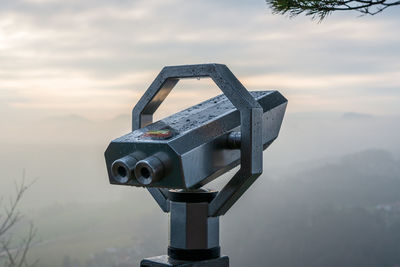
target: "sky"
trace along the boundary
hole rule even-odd
[[[370,149],[381,149],[395,153],[400,158],[400,39],[400,7],[393,7],[376,16],[360,16],[355,12],[336,13],[319,22],[303,15],[293,18],[272,14],[264,0],[206,0],[200,1],[168,0],[0,0],[0,197],[14,195],[13,186],[25,172],[28,181],[36,181],[24,198],[26,211],[63,203],[110,202],[127,196],[152,206],[151,211],[159,213],[158,207],[144,190],[109,185],[103,153],[110,141],[130,131],[131,110],[162,68],[167,65],[195,64],[212,62],[226,64],[248,90],[279,90],[289,101],[279,138],[264,152],[264,174],[259,180],[284,177],[285,172],[294,172],[328,162],[332,158]],[[219,94],[218,88],[208,79],[179,81],[155,117],[159,118]],[[259,184],[249,190],[261,190]],[[247,193],[240,202],[246,204]]]
[[[285,177],[285,172],[295,172],[334,160],[348,154],[373,149],[382,149],[400,155],[400,48],[400,5],[375,16],[360,16],[355,12],[336,13],[319,22],[301,15],[295,18],[272,14],[264,0],[185,1],[181,0],[84,0],[0,0],[0,196],[13,195],[13,184],[21,180],[22,173],[26,173],[27,181],[36,180],[25,199],[27,209],[46,207],[55,203],[85,202],[110,202],[125,196],[142,198],[158,212],[158,208],[144,190],[109,185],[103,153],[110,141],[130,131],[131,110],[162,68],[167,65],[195,64],[212,62],[226,64],[248,90],[278,90],[290,100],[279,137],[264,153],[264,173],[260,180]],[[157,119],[221,93],[209,79],[179,81],[156,115]]]
[[[167,65],[195,64],[212,62],[226,64],[248,90],[278,90],[290,100],[279,137],[264,155],[268,172],[274,164],[286,170],[289,163],[315,160],[371,149],[400,150],[398,135],[400,124],[400,33],[400,7],[394,7],[374,16],[360,16],[355,12],[334,13],[321,22],[301,15],[295,18],[273,14],[263,0],[233,1],[129,0],[2,0],[0,6],[0,166],[1,187],[6,182],[11,185],[25,169],[28,177],[42,177],[41,184],[50,188],[43,191],[41,185],[36,187],[39,192],[58,192],[61,179],[66,199],[81,186],[81,195],[88,198],[87,189],[101,180],[103,188],[108,188],[103,153],[110,141],[130,131],[131,110],[162,68]],[[180,81],[155,115],[157,119],[221,93],[209,79]],[[102,197],[104,193],[100,190],[97,194]],[[95,145],[95,150],[85,145]]]
[[[10,125],[42,120],[51,117],[76,115],[89,120],[102,120],[111,119],[122,114],[128,114],[163,66],[214,62],[226,64],[249,90],[277,89],[289,99],[288,113],[319,112],[355,112],[379,115],[400,115],[400,49],[399,18],[400,8],[396,7],[376,16],[361,16],[354,12],[334,14],[320,23],[302,15],[292,19],[285,16],[273,15],[263,0],[240,1],[128,0],[109,1],[105,0],[2,0],[0,6],[0,122]],[[208,81],[184,81],[173,96],[175,104],[196,103],[198,97],[210,97],[219,91]]]

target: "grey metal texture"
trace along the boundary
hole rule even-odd
[[[165,212],[169,212],[170,210],[170,201],[168,201],[167,194],[168,190],[163,188],[148,188],[148,190],[161,209]]]
[[[196,189],[206,184],[236,166],[240,164],[240,169],[210,204],[208,212],[208,216],[219,216],[224,214],[248,188],[262,172],[262,152],[278,135],[287,103],[286,99],[277,91],[265,91],[249,93],[224,64],[204,64],[167,67],[163,69],[134,108],[132,120],[133,131],[122,137],[112,141],[105,154],[110,179],[110,183],[138,186],[146,186],[163,211],[169,211],[169,205],[166,196],[166,188],[183,189]],[[216,97],[156,122],[152,124],[152,116],[180,78],[210,77],[225,94]],[[126,179],[122,177],[116,177],[112,170],[113,163],[125,157],[137,160],[133,177]],[[171,136],[164,139],[145,138],[147,132],[166,130]],[[132,168],[127,165],[126,173],[132,174]],[[138,159],[138,153],[145,154],[145,158]]]
[[[183,249],[208,249],[220,246],[219,245],[219,217],[208,217],[208,203],[204,202],[200,203],[195,203],[175,202],[171,201],[169,237],[169,246],[174,248]]]
[[[224,95],[220,95],[190,108],[182,111],[130,133],[113,141],[106,155],[111,163],[111,169],[110,182],[119,184],[180,189],[197,188],[220,175],[240,163],[241,135],[239,131],[241,127],[239,113]],[[251,93],[263,108],[262,123],[262,135],[261,141],[263,145],[267,145],[277,136],[281,120],[277,115],[282,116],[285,101],[277,91],[261,91]],[[171,132],[172,136],[166,139],[155,139],[145,136],[149,132],[155,132],[166,129]],[[114,174],[114,170],[126,167],[125,173],[130,175],[128,179],[124,180]],[[142,167],[147,167],[149,177],[154,179],[148,182],[140,179]],[[158,177],[167,169],[172,169],[168,174],[164,173],[164,177]],[[136,167],[134,174],[131,170]],[[133,167],[127,163],[132,162]],[[124,158],[133,159],[129,161]]]
[[[141,261],[141,267],[229,267],[229,258],[226,256],[222,256],[216,259],[192,262],[188,261],[180,261],[172,259],[166,255],[162,255],[164,256],[159,256],[145,259]]]

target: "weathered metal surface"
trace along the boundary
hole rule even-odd
[[[278,91],[268,91],[248,92],[224,64],[204,64],[166,67],[162,70],[136,105],[132,112],[132,132],[112,141],[105,153],[108,175],[112,184],[146,187],[164,212],[170,212],[170,219],[168,255],[146,259],[141,262],[141,267],[229,267],[229,260],[227,256],[220,257],[219,236],[219,216],[223,215],[246,191],[262,172],[262,152],[277,138],[286,108],[287,101]],[[165,99],[181,78],[210,77],[221,90],[223,94],[153,123],[153,114]],[[201,187],[240,164],[240,169],[223,188],[219,193],[202,189]]]
[[[114,184],[182,189],[199,187],[240,164],[240,150],[229,145],[230,133],[234,132],[240,136],[241,123],[239,113],[224,95],[220,95],[190,108],[182,111],[123,136],[113,141],[106,152],[107,164],[110,169],[110,182]],[[286,101],[277,91],[263,91],[251,93],[263,108],[262,123],[262,138],[259,138],[263,146],[267,146],[277,137]],[[116,178],[112,170],[113,162],[119,163],[125,157],[133,157],[144,165],[149,166],[149,170],[153,173],[152,168],[158,169],[161,164],[161,160],[166,163],[159,154],[160,151],[171,161],[169,173],[159,180],[148,184],[138,181],[140,171],[124,182]],[[148,137],[147,133],[160,131],[166,128],[175,134],[167,139],[161,139],[154,137]],[[159,163],[153,159],[153,165],[149,164],[152,158],[160,159]],[[131,173],[130,167],[126,173]],[[140,157],[134,154],[142,155]]]
[[[179,261],[172,259],[166,255],[163,255],[142,260],[141,265],[139,266],[144,267],[229,267],[229,259],[227,256],[223,256],[219,258],[215,259],[200,261],[193,262],[185,261]]]
[[[190,193],[193,194],[202,194],[203,198],[199,197],[193,202],[190,198],[183,196],[179,201],[175,199],[170,201],[170,213],[169,236],[169,246],[176,249],[185,249],[189,250],[194,249],[210,249],[219,247],[219,217],[208,217],[208,207],[209,203],[204,198],[207,193],[211,195],[210,202],[215,195],[214,192],[201,189]],[[178,190],[178,192],[171,191],[170,194],[181,194]]]
[[[224,64],[204,64],[167,67],[164,68],[134,108],[132,122],[134,131],[113,141],[108,148],[105,154],[110,183],[148,187],[150,192],[164,211],[168,211],[168,204],[161,188],[197,189],[240,164],[240,169],[210,205],[209,216],[223,215],[247,189],[262,172],[262,152],[278,135],[286,106],[287,100],[277,91],[248,92]],[[152,124],[152,115],[180,79],[179,78],[211,77],[224,94],[216,97],[156,122]],[[146,156],[138,160],[132,173],[131,166],[121,164],[121,159],[138,154]],[[126,174],[125,179],[122,174]]]
[[[114,184],[146,187],[164,212],[170,212],[170,223],[168,255],[142,260],[141,267],[156,267],[181,266],[192,267],[229,267],[229,257],[220,257],[219,236],[219,216],[224,215],[262,173],[262,153],[278,136],[287,104],[287,100],[278,91],[268,91],[248,92],[224,64],[203,64],[165,67],[156,78],[134,108],[132,112],[132,132],[112,141],[105,153],[107,167],[110,183]],[[153,123],[153,114],[181,78],[210,77],[221,90],[223,94]],[[219,193],[204,190],[199,188],[240,164],[240,168]],[[177,260],[198,260],[192,262]],[[183,189],[177,191],[171,189]]]
[[[169,212],[170,210],[170,201],[168,201],[167,196],[168,189],[158,188],[152,187],[154,188],[148,188],[148,190],[161,209],[165,212]]]

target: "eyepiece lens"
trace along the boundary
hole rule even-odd
[[[122,166],[118,166],[117,171],[118,175],[122,177],[126,177],[127,175],[127,170]]]
[[[145,178],[149,178],[151,174],[148,168],[144,167],[142,168],[141,168],[140,172],[143,177]]]

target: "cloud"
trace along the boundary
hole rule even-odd
[[[0,95],[3,108],[17,112],[25,112],[43,114],[47,111],[67,114],[78,113],[83,116],[114,116],[128,111],[164,65],[215,62],[226,63],[249,89],[279,89],[290,97],[291,102],[289,106],[292,111],[337,110],[350,106],[363,112],[399,113],[400,109],[393,99],[398,100],[398,70],[400,66],[398,46],[400,42],[400,37],[394,33],[400,26],[395,16],[356,17],[351,13],[334,15],[320,24],[301,17],[294,19],[271,15],[263,1],[208,1],[158,0],[120,1],[4,0],[0,8]],[[191,87],[180,93],[181,98],[196,92]]]

